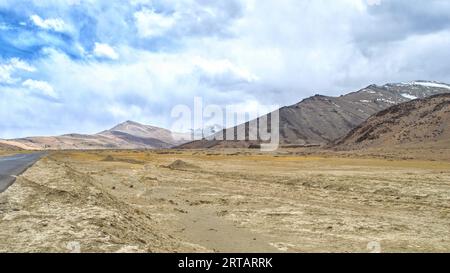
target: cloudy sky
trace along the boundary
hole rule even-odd
[[[288,105],[314,94],[339,95],[375,83],[400,82],[420,80],[450,81],[450,0],[220,0],[136,0],[124,1],[102,0],[0,0],[0,138],[8,138],[35,135],[51,135],[72,132],[91,133],[103,130],[125,120],[131,120],[170,128],[172,121],[169,117],[172,108],[178,104],[192,105],[194,96],[202,97],[205,104],[237,104],[248,110],[259,105]]]

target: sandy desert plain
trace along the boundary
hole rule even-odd
[[[0,196],[0,252],[280,252],[450,252],[450,167],[449,150],[430,154],[412,148],[395,153],[375,151],[361,153],[316,151],[309,149],[286,149],[268,154],[253,150],[215,150],[103,151],[51,151],[42,159],[17,179],[16,183]]]

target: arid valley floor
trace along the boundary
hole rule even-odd
[[[450,160],[444,156],[450,154],[447,150],[432,160],[419,151],[406,158],[403,152],[398,154],[367,153],[366,154],[285,150],[265,155],[257,150],[193,151],[162,150],[158,151],[67,151],[51,152],[17,179],[16,183],[0,196],[0,252],[70,252],[78,245],[81,252],[370,252],[372,246],[380,246],[382,252],[450,252]]]

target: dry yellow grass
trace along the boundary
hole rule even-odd
[[[51,215],[36,213],[50,207],[43,201],[32,202],[33,206],[20,208],[30,213],[23,219],[28,223],[38,223],[43,220],[54,221],[48,227],[38,229],[45,234],[53,234],[51,243],[46,243],[44,251],[62,251],[52,246],[55,242],[75,240],[83,234],[91,239],[83,240],[84,249],[91,251],[170,251],[266,252],[368,252],[368,243],[380,243],[383,252],[450,252],[450,161],[413,160],[373,158],[366,154],[316,153],[300,155],[304,151],[288,150],[273,154],[262,154],[257,151],[239,150],[213,151],[76,151],[54,152],[27,172],[7,195],[8,199],[18,195],[33,181],[43,187],[33,187],[33,196],[48,192],[48,188],[74,192],[79,200],[98,200],[94,203],[55,198],[52,206],[57,217],[74,222],[86,220],[88,225],[77,225],[78,231],[73,235]],[[0,222],[0,229],[8,238],[8,245],[3,244],[1,250],[39,251],[39,240],[35,238],[34,227],[19,234],[14,233],[13,222]],[[36,239],[33,248],[21,244],[28,239]],[[115,219],[121,214],[130,218],[116,223]],[[81,216],[74,217],[70,210],[82,210]],[[75,190],[88,181],[88,190]],[[115,223],[113,227],[105,228],[105,223]],[[135,230],[132,236],[126,233],[127,229]],[[6,210],[8,215],[16,213]],[[99,236],[105,233],[110,236]]]

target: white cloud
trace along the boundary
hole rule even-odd
[[[3,63],[0,63],[0,83],[7,84],[14,84],[20,81],[20,77],[13,76],[18,72],[22,71],[29,72],[34,72],[35,68],[26,62],[17,58],[13,58]]]
[[[176,22],[176,15],[166,15],[154,12],[155,11],[146,8],[134,13],[135,23],[138,30],[139,36],[143,38],[150,38],[164,35],[164,34],[174,26]]]
[[[17,58],[13,58],[10,60],[10,64],[13,68],[26,71],[29,72],[35,72],[36,70],[36,68],[32,66],[28,63],[24,61]]]
[[[44,113],[39,108],[31,110],[33,115],[41,121],[36,124],[42,124],[44,120],[48,123],[59,124],[59,131],[53,131],[48,134],[69,133],[74,127],[85,128],[84,123],[89,122],[96,125],[95,130],[82,132],[91,133],[102,130],[126,119],[130,119],[158,126],[171,127],[170,113],[171,109],[178,104],[192,105],[194,96],[199,96],[204,98],[205,103],[223,105],[230,103],[237,104],[242,101],[255,101],[255,97],[241,92],[238,88],[223,89],[213,86],[215,82],[224,80],[246,82],[254,76],[243,67],[239,66],[228,60],[218,59],[204,59],[190,52],[174,54],[156,52],[152,53],[147,51],[128,48],[120,48],[121,55],[121,62],[105,62],[92,60],[88,62],[81,62],[71,59],[62,52],[50,49],[46,51],[48,57],[35,64],[39,67],[39,73],[52,87],[37,86],[36,81],[29,80],[26,85],[41,89],[47,90],[47,95],[54,97],[51,90],[65,90],[57,95],[59,104],[48,104]],[[13,111],[21,105],[14,104],[8,107]],[[64,111],[59,107],[64,104]]]
[[[113,60],[117,60],[119,57],[119,55],[110,45],[102,43],[95,43],[94,52],[95,56],[104,58],[108,58]]]
[[[233,64],[230,60],[226,59],[221,59],[217,60],[213,59],[208,59],[200,57],[194,56],[192,60],[193,65],[199,68],[206,74],[212,76],[227,74],[230,74],[237,79],[243,80],[249,82],[257,81],[258,77],[246,69],[237,66]]]
[[[37,26],[44,29],[48,30],[52,30],[58,32],[64,32],[68,30],[68,26],[66,24],[62,19],[58,18],[54,18],[44,19],[40,17],[41,16],[35,14],[35,15],[30,16],[30,20]]]
[[[30,76],[26,63],[0,62],[0,81],[10,89],[0,89],[0,114],[15,113],[18,121],[27,105],[35,105],[33,123],[27,114],[21,122],[14,123],[38,125],[43,132],[50,123],[62,133],[71,131],[73,127],[102,130],[124,119],[132,119],[159,126],[170,126],[166,118],[173,106],[180,103],[189,105],[195,96],[201,96],[205,102],[222,105],[235,104],[248,108],[251,103],[288,105],[314,94],[337,95],[374,83],[409,82],[419,79],[450,82],[450,56],[450,21],[446,20],[450,6],[446,1],[420,1],[338,0],[334,1],[320,0],[257,0],[200,1],[196,0],[134,0],[126,3],[114,0],[82,1],[75,0],[55,1],[32,0],[28,12],[35,14],[29,23],[45,29],[57,30],[70,29],[70,42],[50,33],[39,33],[39,43],[45,43],[48,48],[31,61],[38,72]],[[49,93],[58,90],[60,104],[47,103],[18,89],[14,98],[13,85],[18,84],[22,90],[21,78],[47,82],[51,88],[44,87]],[[20,15],[22,6],[11,0],[0,1],[0,7]],[[20,48],[29,41],[16,39],[15,43]],[[117,60],[108,63],[103,58]]]
[[[8,66],[2,65],[0,67],[0,83],[7,84],[12,84],[18,81],[18,80],[12,77],[10,68]]]
[[[34,91],[38,91],[42,92],[43,95],[53,98],[58,98],[58,94],[56,93],[54,89],[48,82],[30,79],[26,79],[22,84],[23,86],[28,88],[29,89]]]

